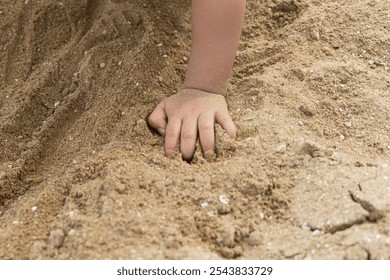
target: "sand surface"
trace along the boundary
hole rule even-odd
[[[163,153],[163,139],[148,128],[145,120],[157,103],[178,90],[183,79],[190,50],[190,2],[181,0],[63,0],[1,0],[0,9],[0,259],[206,259],[227,258],[252,259],[390,259],[390,0],[249,0],[244,31],[229,90],[228,105],[238,129],[238,140],[232,143],[218,127],[218,155],[215,160],[204,158],[198,149],[191,165],[182,161],[179,153],[169,160]]]

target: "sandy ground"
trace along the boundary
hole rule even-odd
[[[390,259],[390,0],[248,0],[245,26],[228,95],[229,109],[238,128],[238,140],[230,142],[218,127],[218,156],[214,160],[204,158],[198,148],[192,164],[182,161],[179,153],[169,160],[163,154],[163,139],[147,127],[145,120],[157,103],[180,88],[190,50],[190,1],[92,0],[1,0],[0,8],[0,259],[204,259],[230,258],[249,259]]]

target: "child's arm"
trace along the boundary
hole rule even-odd
[[[236,135],[236,129],[227,109],[226,101],[222,95],[230,76],[241,32],[245,10],[245,0],[192,0],[192,44],[190,60],[184,83],[184,88],[176,94],[165,99],[157,106],[149,118],[149,124],[165,136],[165,152],[167,156],[171,156],[180,138],[180,149],[184,159],[191,159],[195,149],[196,140],[198,133],[203,151],[214,150],[215,141],[214,128],[215,122],[219,123],[233,139]]]

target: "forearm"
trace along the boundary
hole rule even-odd
[[[242,28],[245,10],[245,0],[192,0],[192,43],[191,54],[184,84],[184,88],[195,88],[212,92],[221,93],[224,89],[230,77],[235,56],[238,46]]]

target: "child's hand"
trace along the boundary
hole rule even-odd
[[[236,128],[228,112],[227,105],[224,96],[194,89],[183,89],[176,94],[169,97],[159,103],[148,119],[149,124],[165,136],[165,153],[168,157],[173,153],[180,139],[180,150],[185,160],[190,160],[194,154],[197,136],[199,135],[201,145],[204,152],[209,151],[214,151],[215,143],[215,135],[214,126],[215,122],[219,123],[232,139],[236,137]]]

